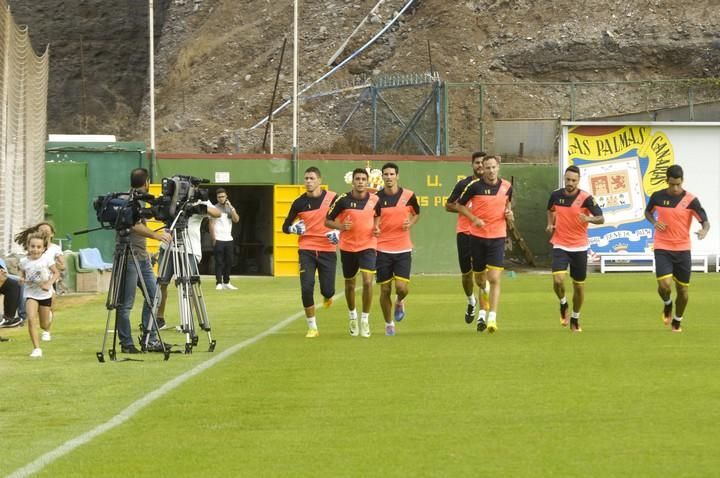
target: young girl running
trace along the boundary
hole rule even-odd
[[[44,254],[54,260],[58,271],[61,272],[65,270],[64,256],[61,248],[52,242],[56,233],[54,226],[48,222],[41,222],[24,230],[17,234],[14,239],[17,244],[23,247],[25,247],[29,235],[36,232],[43,233],[48,236],[48,246]]]
[[[30,356],[35,358],[42,357],[42,349],[40,348],[39,325],[46,331],[49,327],[52,299],[52,286],[59,276],[54,260],[43,256],[48,244],[48,238],[45,234],[34,232],[27,236],[26,248],[28,255],[20,261],[21,277],[21,282],[23,282],[26,302],[26,314],[28,322],[28,329],[33,346],[33,350]]]
[[[24,230],[15,236],[15,242],[24,247],[30,234],[37,233],[45,234],[48,238],[47,248],[42,256],[54,262],[60,276],[60,278],[65,270],[64,256],[60,247],[52,242],[55,235],[55,230],[52,224],[48,222],[41,222]],[[50,311],[49,321],[47,323],[47,327],[43,326],[40,335],[42,341],[51,341],[50,328],[52,324],[54,311],[54,303]],[[53,296],[57,294],[61,281],[57,280],[53,285],[51,291]]]

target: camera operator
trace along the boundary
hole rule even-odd
[[[223,188],[217,188],[216,194],[218,203],[214,206],[221,212],[221,217],[211,220],[211,231],[213,239],[215,264],[216,286],[216,290],[227,289],[236,290],[237,288],[230,283],[230,273],[232,268],[233,262],[234,243],[232,235],[232,225],[239,222],[239,216],[234,208],[228,199],[227,191]]]
[[[117,327],[121,345],[121,353],[141,353],[135,346],[132,337],[130,318],[130,313],[134,303],[136,286],[141,287],[139,280],[142,279],[148,294],[143,306],[142,316],[143,340],[145,332],[150,334],[147,351],[164,351],[164,347],[157,338],[156,332],[150,327],[152,303],[156,293],[156,280],[151,264],[146,242],[147,238],[152,238],[167,244],[171,242],[171,235],[164,231],[156,232],[147,227],[145,219],[140,218],[130,229],[129,238],[133,253],[139,264],[139,272],[136,268],[132,259],[128,260],[126,264],[124,290],[120,291],[120,305],[117,310]],[[131,185],[130,196],[139,193],[146,194],[149,188],[149,175],[147,170],[143,168],[136,168],[131,173],[130,177]]]
[[[198,266],[202,260],[201,227],[204,218],[220,218],[221,212],[208,200],[199,200],[192,204],[191,209],[197,209],[198,206],[207,208],[205,213],[199,213],[195,212],[191,213],[187,221],[187,233],[190,243],[185,246],[189,256],[193,276],[199,274]],[[157,315],[158,327],[162,330],[165,326],[164,314],[167,298],[167,287],[171,280],[174,274],[174,266],[171,256],[168,260],[165,272],[158,280],[161,291],[161,297]],[[168,253],[168,248],[162,243],[159,258],[159,263],[162,263],[164,254]]]

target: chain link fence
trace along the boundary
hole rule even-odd
[[[445,83],[446,101],[444,152],[449,155],[466,155],[477,150],[484,150],[503,155],[505,162],[551,162],[557,160],[561,120],[582,121],[720,121],[720,79],[704,79],[569,83],[513,83],[461,84]]]
[[[301,150],[317,152],[432,155],[468,155],[482,149],[503,156],[505,162],[556,162],[561,120],[672,121],[720,121],[720,79],[706,79],[565,83],[452,83],[443,81],[433,73],[369,77],[350,86],[325,87],[327,93],[315,92],[302,100],[300,126]],[[288,151],[290,125],[286,114],[276,118],[275,150]],[[245,134],[237,143],[238,150],[245,144],[261,144],[261,128]]]

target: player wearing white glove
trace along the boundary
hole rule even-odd
[[[319,336],[315,315],[314,295],[315,275],[317,269],[321,293],[324,298],[324,306],[329,307],[335,294],[336,248],[337,241],[333,243],[327,235],[331,232],[324,224],[325,218],[331,204],[337,196],[334,192],[324,190],[320,187],[322,180],[320,171],[312,166],[305,171],[304,180],[306,192],[294,201],[283,225],[283,231],[288,234],[298,234],[301,294],[308,327],[306,337],[311,338]]]
[[[304,221],[301,218],[301,220],[293,224],[289,227],[289,232],[293,234],[296,234],[301,236],[305,233],[305,229],[306,230]]]

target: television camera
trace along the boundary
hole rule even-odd
[[[185,352],[189,354],[198,342],[192,318],[196,318],[201,329],[207,332],[210,345],[209,351],[214,351],[216,341],[212,339],[209,320],[200,288],[200,279],[194,259],[188,252],[187,219],[193,214],[207,214],[207,205],[202,203],[209,198],[208,190],[199,186],[207,180],[191,176],[177,175],[161,179],[161,195],[157,197],[135,189],[121,193],[110,193],[96,198],[92,203],[101,229],[113,229],[117,232],[118,240],[113,258],[112,274],[106,302],[108,313],[101,351],[96,354],[99,361],[104,363],[107,338],[111,331],[113,336],[112,349],[108,352],[112,361],[116,360],[117,324],[117,313],[115,323],[111,328],[111,312],[120,306],[126,278],[126,268],[133,264],[137,277],[141,277],[140,266],[130,240],[130,229],[141,220],[153,218],[164,223],[166,229],[173,238],[159,267],[163,275],[171,258],[176,280],[180,310],[181,327],[186,336]],[[146,303],[152,303],[150,330],[142,330],[141,345],[143,351],[164,351],[165,360],[169,359],[170,347],[161,340],[157,320],[157,310],[161,296],[150,297],[145,282],[139,281]],[[154,330],[161,348],[156,350],[156,345],[149,343],[151,330]]]
[[[97,197],[93,203],[97,219],[103,229],[114,229],[118,231],[128,230],[141,219],[149,219],[154,218],[159,221],[166,222],[170,221],[182,211],[188,217],[193,214],[206,214],[207,206],[197,202],[209,200],[208,190],[200,187],[200,184],[208,183],[208,180],[191,176],[175,175],[175,176],[163,178],[161,184],[161,196],[157,197],[137,190],[119,193],[111,193]]]

